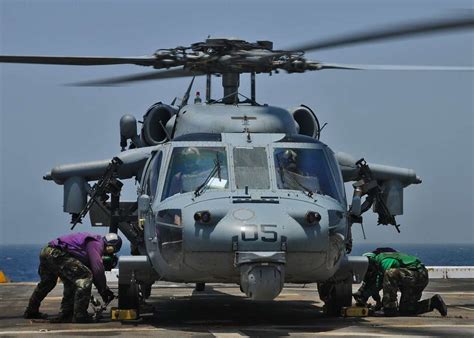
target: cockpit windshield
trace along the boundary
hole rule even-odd
[[[166,182],[163,192],[162,200],[176,194],[205,189],[227,189],[229,185],[226,151],[224,147],[177,147],[173,149],[167,173]]]
[[[330,169],[328,161],[322,149],[285,148],[276,148],[274,151],[274,157],[277,183],[278,189],[296,190],[327,195],[339,201],[341,200],[341,196],[338,192],[335,181]]]

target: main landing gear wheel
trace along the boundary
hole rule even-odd
[[[204,291],[205,289],[205,283],[196,283],[195,287],[195,291],[200,292]]]
[[[324,307],[325,313],[329,316],[340,316],[343,307],[348,307],[352,305],[352,279],[347,279],[341,282],[333,283],[328,282],[322,283],[318,283],[318,290],[321,300],[323,300],[325,304]]]
[[[152,286],[154,284],[150,283],[144,283],[140,284],[140,290],[142,295],[142,300],[144,303],[144,300],[149,298],[151,294]]]
[[[135,310],[138,317],[139,313],[140,299],[139,291],[139,287],[135,280],[128,284],[119,284],[118,290],[119,296],[118,302],[118,306],[120,310]]]

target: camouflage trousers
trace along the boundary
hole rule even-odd
[[[57,284],[58,276],[64,284],[64,290],[61,305],[61,315],[68,316],[82,316],[87,313],[88,308],[91,295],[92,281],[92,274],[88,267],[77,259],[59,249],[46,246],[40,251],[40,264],[38,270],[40,280],[30,298],[28,308],[32,312],[37,312],[42,301],[47,295]]]
[[[420,301],[423,291],[428,283],[428,271],[423,267],[417,270],[413,270],[405,268],[396,268],[385,271],[383,279],[383,297],[382,301],[384,309],[397,309],[397,291],[401,291],[401,296],[398,308],[400,314],[410,315],[419,314],[431,311],[430,306],[430,299]]]

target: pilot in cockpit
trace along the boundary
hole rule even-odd
[[[283,152],[281,161],[282,161],[283,170],[284,170],[297,174],[301,174],[297,164],[297,158],[298,156],[296,152],[291,149],[288,149]]]
[[[188,185],[189,178],[199,174],[200,170],[200,167],[198,163],[200,153],[198,148],[192,147],[188,147],[183,149],[175,159],[174,170],[175,174],[172,176],[168,196],[193,190],[195,188]]]
[[[299,155],[300,149],[287,149],[280,154],[276,155],[278,158],[279,166],[278,170],[280,174],[278,178],[278,188],[299,190],[303,189],[303,190],[316,192],[320,190],[320,187],[318,178],[312,171],[308,165],[314,164],[307,158],[305,158],[304,154]]]

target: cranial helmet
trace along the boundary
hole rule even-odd
[[[369,262],[366,273],[365,278],[366,281],[371,279],[375,277],[379,268],[379,266],[375,259],[376,254],[375,254],[372,252],[367,252],[369,253],[364,253],[363,256],[367,257]]]
[[[114,233],[107,233],[103,238],[105,246],[111,246],[115,249],[114,250],[115,253],[119,251],[122,245],[122,240],[118,234]]]
[[[362,255],[368,258],[371,259],[375,258],[376,254],[372,252],[367,252],[369,253],[365,253]]]

